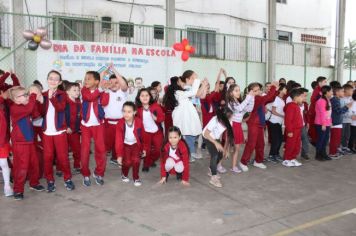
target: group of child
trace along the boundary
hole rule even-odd
[[[107,79],[96,71],[88,71],[85,75],[83,85],[62,80],[60,72],[52,70],[48,73],[47,80],[48,90],[43,92],[40,83],[36,82],[27,89],[21,87],[14,73],[0,71],[0,126],[2,130],[0,137],[0,165],[4,179],[4,196],[13,196],[17,201],[24,198],[24,186],[27,179],[31,190],[52,192],[56,191],[55,179],[53,170],[55,164],[58,176],[63,176],[65,188],[70,191],[75,189],[71,173],[82,174],[84,186],[89,187],[91,183],[91,172],[89,167],[92,138],[94,142],[94,156],[96,165],[92,177],[97,185],[103,185],[108,153],[112,154],[110,162],[122,167],[121,180],[126,183],[130,182],[129,173],[131,168],[134,187],[142,184],[139,175],[141,162],[143,158],[142,172],[147,172],[160,161],[161,184],[166,183],[170,174],[175,174],[178,180],[185,186],[189,186],[189,164],[200,158],[196,151],[196,140],[201,134],[203,139],[203,148],[206,147],[210,155],[209,175],[211,184],[216,187],[222,187],[219,174],[227,171],[222,165],[224,158],[232,155],[232,172],[237,173],[248,171],[252,153],[255,152],[253,166],[266,170],[264,162],[265,130],[267,126],[271,146],[268,161],[279,162],[288,167],[295,167],[303,165],[297,159],[302,148],[302,158],[308,159],[309,135],[312,143],[316,148],[316,160],[338,159],[342,155],[348,153],[356,153],[354,146],[356,139],[356,110],[354,86],[349,84],[342,86],[334,81],[327,85],[325,77],[317,77],[309,108],[307,102],[308,91],[295,82],[282,79],[278,82],[266,83],[264,92],[260,83],[251,83],[242,93],[234,78],[226,76],[226,70],[220,69],[213,92],[207,79],[200,81],[196,73],[190,70],[186,71],[179,77],[172,77],[163,97],[158,97],[162,89],[160,82],[154,81],[150,88],[140,87],[131,102],[128,97],[130,89],[127,80],[111,65],[107,68],[114,73]],[[47,182],[47,188],[43,187],[39,181],[43,176]],[[244,137],[243,122],[247,124],[247,141]],[[279,154],[284,140],[285,144],[283,159]],[[241,159],[238,163],[240,147],[245,144]],[[73,173],[70,165],[69,150],[73,157]],[[13,81],[12,85],[5,83],[10,74]],[[200,119],[196,104],[200,104],[202,119]],[[330,150],[327,156],[326,147],[330,136]],[[10,181],[10,166],[12,168],[13,190]],[[225,82],[220,80],[221,75],[225,75]],[[12,152],[12,163],[9,157]]]

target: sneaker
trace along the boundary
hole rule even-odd
[[[201,159],[204,157],[200,154],[196,153],[193,155],[193,158],[197,159]]]
[[[189,163],[194,163],[195,161],[195,159],[191,156],[189,160]]]
[[[277,156],[273,155],[271,155],[268,157],[268,161],[273,163],[276,164],[280,162],[277,160]]]
[[[236,167],[234,167],[230,170],[235,173],[241,173],[242,172],[239,168],[235,166]]]
[[[249,170],[248,166],[243,164],[243,163],[240,162],[239,165],[241,169],[243,172],[247,172]]]
[[[56,176],[58,177],[62,177],[63,175],[64,174],[60,171],[56,171]]]
[[[217,167],[217,171],[221,174],[223,174],[227,172],[227,171],[222,165],[218,165]]]
[[[103,177],[97,175],[96,176],[94,172],[93,175],[94,179],[95,177],[95,181],[97,185],[102,185],[100,186],[104,185],[104,182]]]
[[[338,154],[332,154],[334,155],[329,155],[329,156],[332,160],[336,160],[340,159],[342,155]]]
[[[277,155],[276,158],[276,160],[280,163],[284,161],[284,159],[279,155]]]
[[[131,180],[127,177],[123,175],[122,174],[121,179],[122,181],[126,183],[129,183],[130,181]]]
[[[341,148],[337,148],[337,153],[342,154],[340,155],[345,155],[345,153],[343,149]]]
[[[5,197],[10,197],[14,195],[13,188],[12,190],[11,186],[7,186],[5,187],[4,188],[4,193]]]
[[[14,193],[14,195],[13,195],[15,200],[23,200],[24,196],[23,193]]]
[[[138,187],[142,185],[142,182],[138,179],[136,180],[134,180],[134,186]]]
[[[75,186],[73,182],[72,183],[72,179],[71,181],[70,179],[66,181],[65,180],[64,185],[68,191],[71,191],[75,189]]]
[[[210,184],[216,187],[221,188],[222,186],[221,182],[220,181],[216,176],[212,176],[209,182]]]
[[[262,169],[266,169],[267,167],[262,163],[257,163],[256,161],[252,164],[256,167]]]
[[[49,193],[54,192],[56,191],[56,187],[54,182],[53,181],[49,181],[51,182],[48,182],[47,188],[47,192]]]
[[[301,165],[303,164],[299,162],[295,159],[294,159],[290,161],[295,167],[303,166]]]
[[[149,172],[149,167],[143,167],[142,170],[142,172]]]
[[[89,187],[91,184],[90,178],[88,177],[84,177],[83,181],[83,185],[87,187]]]
[[[35,186],[30,186],[30,189],[33,190],[40,192],[44,191],[46,189],[41,185],[40,184]]]
[[[290,160],[286,160],[282,162],[282,165],[288,167],[294,167],[295,166],[294,163],[293,164]]]
[[[118,161],[114,159],[110,159],[110,162],[109,163],[113,165],[118,165]]]
[[[209,167],[208,176],[211,177],[212,177],[211,169]],[[222,177],[218,174],[214,175],[217,176],[215,177],[219,179]]]
[[[73,170],[73,174],[76,175],[81,174],[81,169],[79,168],[74,168]]]

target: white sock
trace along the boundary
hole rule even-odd
[[[2,170],[2,173],[4,181],[4,187],[10,187],[10,169],[8,165],[7,159],[5,158],[0,158],[0,166]]]

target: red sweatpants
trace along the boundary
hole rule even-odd
[[[159,159],[160,155],[160,151],[163,141],[163,134],[161,130],[159,130],[155,133],[152,133],[144,132],[143,137],[144,149],[146,152],[146,156],[144,160],[144,167],[150,167],[153,163]]]
[[[43,132],[42,127],[33,126],[34,132],[34,140],[36,148],[38,160],[39,160],[39,175],[41,179],[43,177],[44,169],[43,148]]]
[[[165,130],[165,136],[168,137],[168,132],[169,128],[173,126],[172,112],[170,110],[168,113],[168,110],[165,114],[164,126]]]
[[[329,153],[330,155],[334,155],[337,154],[337,148],[340,146],[342,133],[342,128],[331,128],[330,140],[329,147]]]
[[[299,155],[301,148],[301,133],[302,129],[297,129],[292,132],[293,134],[293,136],[292,137],[288,137],[287,133],[285,136],[285,147],[284,160],[290,160],[297,159],[295,158]]]
[[[90,176],[89,162],[91,138],[95,139],[94,140],[95,150],[95,157],[96,167],[94,171],[95,175],[103,177],[105,172],[106,166],[106,155],[105,151],[104,130],[104,124],[99,124],[101,125],[88,127],[82,125],[81,128],[82,133],[81,152],[81,164],[82,166],[81,171],[83,176],[86,177]]]
[[[317,134],[316,130],[315,125],[314,123],[310,123],[309,125],[308,134],[311,140],[311,143],[315,145],[317,141]]]
[[[69,161],[68,154],[68,148],[67,135],[65,132],[58,135],[49,136],[45,134],[43,136],[43,143],[44,151],[43,149],[44,157],[44,177],[49,181],[54,181],[53,171],[53,167],[54,153],[56,154],[56,164],[57,170],[59,169],[63,172],[64,182],[72,178]]]
[[[124,144],[124,153],[122,163],[122,176],[123,174],[126,178],[128,176],[129,170],[132,166],[132,170],[133,180],[135,180],[139,179],[140,158],[140,153],[137,144],[130,145],[126,144]]]
[[[18,144],[14,143],[12,147],[13,149],[13,167],[14,189],[14,193],[24,193],[24,185],[26,181],[27,175],[29,178],[29,182],[30,186],[34,186],[39,185],[39,167],[36,149],[34,144]]]
[[[111,160],[116,160],[117,158],[115,148],[116,126],[115,124],[111,124],[107,122],[105,124],[105,142],[106,152],[111,152],[112,154]]]
[[[255,150],[255,161],[258,163],[262,163],[264,158],[264,128],[256,125],[248,125],[248,136],[247,141],[243,154],[241,158],[241,163],[245,165],[247,165],[249,161],[254,150]]]
[[[78,133],[67,134],[68,143],[68,147],[72,150],[74,162],[73,165],[74,168],[78,169],[80,168],[81,150],[80,137],[80,133],[76,132]]]

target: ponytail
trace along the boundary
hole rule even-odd
[[[233,113],[231,109],[226,106],[222,108],[219,108],[216,112],[217,117],[218,121],[222,123],[226,128],[227,132],[227,141],[229,145],[233,145],[234,143],[234,136],[232,127],[229,120],[227,116],[228,113],[232,114]]]

